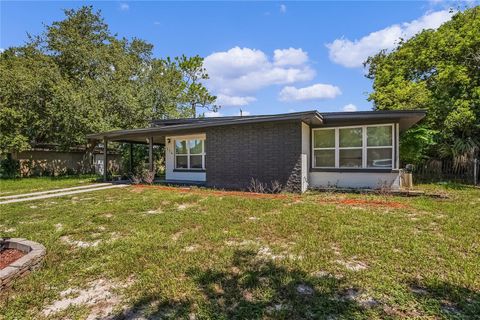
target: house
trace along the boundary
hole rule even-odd
[[[332,186],[358,188],[399,187],[399,135],[426,116],[424,111],[381,111],[321,113],[317,111],[307,111],[285,114],[225,117],[158,120],[152,122],[149,128],[112,131],[89,135],[90,140],[103,141],[105,147],[109,141],[133,143],[148,143],[150,147],[150,170],[153,170],[152,151],[154,145],[165,145],[166,173],[166,181],[201,183],[209,187],[241,189],[247,188],[253,178],[263,183],[277,181],[290,191],[304,191],[308,188]]]

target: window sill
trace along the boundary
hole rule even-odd
[[[206,172],[206,170],[200,169],[174,169],[173,172],[195,172],[202,173]]]
[[[310,172],[337,172],[342,173],[342,172],[346,173],[351,172],[355,172],[374,173],[397,173],[400,171],[397,169],[387,169],[363,168],[310,168]]]

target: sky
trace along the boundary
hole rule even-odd
[[[199,55],[205,58],[204,63],[210,78],[205,84],[211,92],[217,96],[217,104],[222,106],[218,112],[206,112],[206,116],[238,115],[241,109],[243,115],[268,114],[313,110],[324,111],[353,111],[370,110],[374,107],[367,99],[372,89],[372,81],[365,77],[366,71],[362,63],[366,58],[382,49],[392,50],[400,37],[407,39],[424,29],[435,29],[452,17],[451,9],[479,4],[474,1],[455,3],[438,0],[418,2],[412,1],[394,1],[276,2],[204,2],[104,1],[54,1],[46,2],[6,1],[0,0],[0,50],[24,44],[28,34],[40,34],[45,25],[63,19],[63,9],[77,8],[83,5],[92,5],[101,12],[110,29],[120,37],[143,39],[153,44],[155,57],[177,56],[184,54],[188,56]]]

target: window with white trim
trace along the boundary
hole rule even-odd
[[[391,169],[393,166],[393,157],[394,151],[393,147],[394,127],[392,123],[387,125],[379,125],[359,126],[328,128],[313,129],[312,150],[312,162],[314,168],[366,168]]]
[[[205,170],[205,152],[204,139],[180,139],[174,141],[175,145],[175,169],[184,170]]]

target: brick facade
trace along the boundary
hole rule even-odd
[[[209,128],[206,132],[206,178],[208,187],[243,189],[248,187],[252,178],[258,179],[260,182],[269,184],[273,181],[278,181],[289,191],[300,191],[301,177],[301,121],[281,122],[235,125]]]

